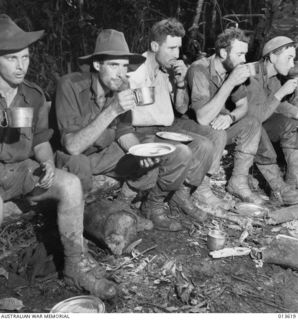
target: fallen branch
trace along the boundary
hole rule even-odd
[[[214,258],[221,258],[239,256],[249,255],[251,251],[251,249],[250,248],[240,247],[234,247],[232,248],[225,248],[220,250],[212,251],[209,254]]]
[[[202,208],[203,210],[209,214],[218,218],[221,218],[235,223],[239,225],[243,228],[245,228],[249,225],[263,226],[262,225],[259,220],[258,221],[251,218],[244,217],[237,215],[230,211],[227,211],[223,209],[219,208],[214,209]]]
[[[261,250],[261,256],[263,262],[281,265],[293,268],[298,270],[298,255],[294,253],[298,252],[298,239],[293,237],[282,235],[278,235],[268,246]]]
[[[273,225],[280,224],[285,222],[294,220],[298,220],[298,205],[294,205],[292,206],[286,207],[278,210],[272,211],[274,212],[269,212],[268,217],[266,221],[267,224]]]

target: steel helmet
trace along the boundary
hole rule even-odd
[[[262,57],[266,57],[267,56],[272,52],[283,47],[288,45],[293,44],[295,45],[295,41],[285,36],[279,36],[275,37],[265,43],[262,53]]]

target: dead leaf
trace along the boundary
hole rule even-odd
[[[162,270],[162,274],[165,275],[168,273],[173,274],[171,275],[176,276],[176,261],[174,260],[170,260],[168,261],[163,265]]]
[[[142,241],[142,239],[139,239],[135,241],[128,246],[127,247],[124,252],[128,254],[132,252],[134,248],[136,248]]]
[[[0,267],[0,276],[4,276],[7,280],[9,275],[9,274],[6,269],[5,269],[2,267]]]
[[[147,266],[148,262],[145,260],[143,260],[140,264],[135,270],[136,274],[137,273],[141,271]]]
[[[14,310],[19,310],[23,308],[24,306],[22,301],[13,297],[8,297],[10,298],[4,298],[0,299],[0,309],[13,311]]]

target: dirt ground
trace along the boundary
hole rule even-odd
[[[111,313],[271,313],[298,312],[298,274],[295,269],[262,262],[258,257],[252,254],[268,244],[279,233],[287,233],[287,229],[283,225],[273,226],[266,223],[265,217],[258,217],[257,222],[244,237],[244,227],[227,219],[221,219],[211,214],[204,224],[189,223],[187,228],[180,232],[148,231],[139,232],[130,251],[118,257],[113,255],[105,248],[100,248],[89,240],[88,245],[90,254],[107,270],[109,277],[119,285],[119,294],[113,301],[105,301],[106,312]],[[66,286],[61,276],[62,256],[52,210],[49,206],[37,206],[15,219],[5,221],[0,230],[1,251],[0,256],[0,312],[47,313],[56,304],[64,299],[87,293]],[[225,247],[240,247],[256,250],[245,256],[234,256],[216,259],[211,256],[206,243],[208,230],[220,228],[228,235]],[[213,181],[213,191],[219,195],[224,196],[224,185],[220,179]],[[119,190],[115,188],[102,193],[102,197],[114,197]],[[267,203],[270,210],[274,210],[279,206],[270,199]]]

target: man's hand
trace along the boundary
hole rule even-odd
[[[158,157],[154,158],[144,158],[140,160],[140,166],[143,168],[148,168],[148,169],[153,167],[160,163],[160,158]]]
[[[237,86],[243,83],[250,77],[250,73],[248,65],[242,64],[234,68],[227,80],[233,87]]]
[[[230,116],[228,115],[219,115],[210,123],[211,127],[215,130],[224,130],[230,127],[232,123],[232,120]]]
[[[49,189],[52,185],[54,180],[55,174],[55,166],[52,160],[48,160],[48,161],[41,163],[43,174],[36,186],[44,189]]]
[[[298,85],[298,78],[293,78],[295,79],[291,79],[285,82],[283,86],[276,92],[275,96],[280,100],[286,96],[294,92]]]
[[[136,106],[135,97],[133,91],[130,89],[126,89],[126,90],[119,92],[116,95],[116,99],[118,102],[120,108],[118,110],[119,114],[123,113],[134,108]]]
[[[178,85],[182,83],[184,84],[185,77],[187,72],[187,67],[184,62],[183,60],[176,60],[172,65],[172,66],[174,72],[174,76]]]

